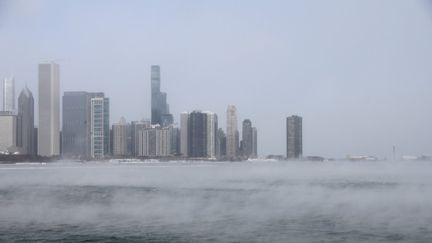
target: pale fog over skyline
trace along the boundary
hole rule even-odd
[[[150,118],[150,65],[161,65],[161,89],[167,93],[170,110],[178,124],[180,111],[209,110],[218,113],[219,127],[226,128],[226,108],[230,103],[237,106],[239,129],[244,119],[249,118],[258,130],[258,152],[261,156],[269,154],[285,154],[286,138],[286,117],[295,114],[303,117],[303,141],[304,155],[320,155],[330,157],[343,157],[348,154],[372,155],[390,158],[394,144],[398,154],[432,154],[432,5],[430,1],[375,0],[355,1],[106,1],[14,1],[0,0],[0,78],[15,76],[17,97],[26,83],[37,100],[37,64],[53,60],[61,65],[61,95],[66,91],[104,91],[111,103],[111,123],[116,122],[123,116],[129,121]]]

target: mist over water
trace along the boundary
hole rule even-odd
[[[159,163],[120,164],[94,163],[83,164],[71,163],[61,163],[42,165],[0,165],[0,241],[16,241],[81,242],[94,240],[108,242],[124,241],[149,242],[334,242],[432,242],[432,162],[256,162],[234,163],[206,162],[165,162]]]

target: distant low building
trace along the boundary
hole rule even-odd
[[[126,121],[124,117],[121,117],[119,122],[112,125],[113,137],[113,156],[127,156],[128,154],[128,131],[129,125]]]
[[[162,127],[158,125],[151,125],[153,126],[142,129],[138,131],[138,157],[163,157],[172,156],[172,137],[175,129],[171,126],[167,127]]]
[[[13,112],[7,112],[4,111],[0,112],[0,152],[3,153],[7,153],[11,151],[16,149],[17,141],[16,142],[17,132],[17,116],[12,113]]]

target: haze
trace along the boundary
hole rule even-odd
[[[344,1],[109,1],[0,0],[0,77],[15,76],[17,96],[26,83],[37,97],[37,63],[54,60],[61,65],[61,91],[81,90],[105,92],[111,99],[111,122],[117,122],[122,115],[129,121],[150,117],[150,64],[161,64],[162,89],[168,93],[168,101],[177,123],[180,111],[209,110],[218,113],[220,126],[225,127],[225,112],[228,104],[236,104],[240,122],[247,117],[251,119],[259,134],[259,155],[285,154],[285,117],[292,114],[303,115],[304,154],[340,157],[350,154],[366,154],[390,158],[392,146],[396,145],[398,154],[432,154],[432,115],[431,111],[432,99],[432,14],[430,1],[380,0]]]
[[[54,163],[46,165],[0,165],[0,241],[46,241],[83,242],[91,240],[105,242],[286,242],[430,242],[432,238],[431,228],[432,212],[432,184],[430,162],[362,162],[356,163],[344,161],[320,163],[312,162],[286,162],[226,163],[196,162],[139,163],[135,164],[91,163]]]

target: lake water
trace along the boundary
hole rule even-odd
[[[208,162],[98,163],[71,163],[0,165],[0,242],[206,242],[432,242],[432,162],[238,162],[234,163]]]

